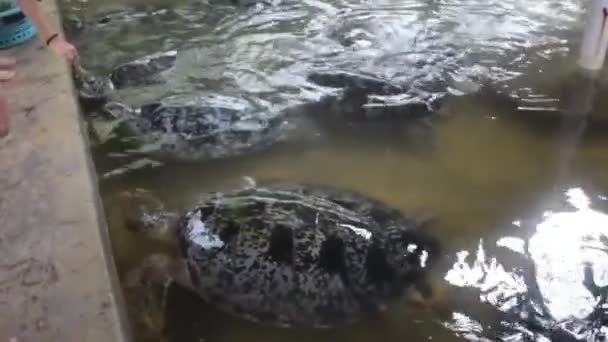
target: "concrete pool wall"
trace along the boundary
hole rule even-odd
[[[13,55],[18,58],[18,78],[7,84],[0,84],[0,92],[9,99],[12,126],[10,136],[0,140],[0,342],[28,342],[59,341],[64,342],[129,341],[130,337],[122,296],[117,277],[97,185],[97,179],[91,158],[86,133],[76,98],[68,64],[51,54],[37,38],[12,50],[0,50],[0,56]],[[60,14],[54,0],[40,2],[55,28],[60,28]]]

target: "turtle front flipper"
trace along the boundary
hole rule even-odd
[[[181,283],[186,276],[183,272],[186,272],[185,267],[182,261],[170,258],[169,256],[162,254],[154,254],[145,258],[141,265],[127,273],[123,282],[123,286],[126,293],[127,305],[127,309],[131,312],[130,316],[134,318],[132,324],[137,327],[138,335],[148,335],[156,338],[164,335],[166,324],[167,301],[170,287],[175,283]]]
[[[187,267],[186,262],[180,258],[173,258],[165,254],[153,254],[146,257],[143,261],[140,266],[127,273],[124,282],[124,288],[131,290],[142,290],[142,293],[147,293],[145,304],[146,309],[156,310],[163,312],[166,310],[166,305],[167,295],[169,288],[172,284],[177,284],[189,290],[193,289]]]

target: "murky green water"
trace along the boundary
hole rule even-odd
[[[381,131],[304,128],[319,139],[276,146],[262,152],[234,159],[191,163],[163,162],[117,175],[113,172],[142,158],[128,153],[119,154],[114,144],[93,146],[102,191],[106,200],[119,191],[143,188],[154,191],[171,209],[186,209],[204,192],[242,187],[247,177],[261,184],[279,180],[327,183],[364,192],[410,214],[432,209],[440,218],[433,230],[445,246],[445,258],[435,275],[442,290],[437,311],[429,311],[404,303],[395,303],[388,314],[350,326],[322,332],[283,330],[254,325],[219,313],[176,290],[171,292],[168,319],[170,340],[175,341],[369,341],[547,341],[518,315],[543,305],[546,316],[560,322],[585,317],[596,305],[588,289],[583,286],[583,262],[592,261],[598,286],[607,285],[608,260],[603,250],[608,228],[606,193],[608,189],[608,136],[602,119],[605,102],[599,89],[591,114],[601,119],[579,132],[570,124],[561,135],[558,116],[536,119],[516,115],[512,107],[471,95],[451,100],[444,119],[434,121],[432,135],[404,127],[402,135],[390,136]],[[241,8],[220,2],[119,0],[90,2],[62,1],[66,12],[92,18],[112,14],[111,24],[90,27],[74,38],[80,48],[85,66],[106,72],[111,65],[161,50],[176,49],[180,52],[176,67],[167,85],[127,91],[119,96],[133,105],[162,96],[193,96],[211,94],[242,98],[270,111],[316,99],[323,90],[309,88],[304,79],[311,68],[363,71],[413,85],[420,93],[437,91],[427,85],[437,81],[490,79],[512,91],[567,89],[560,94],[572,94],[573,49],[580,34],[581,5],[575,1],[524,1],[342,0],[285,2],[271,6]],[[111,217],[110,224],[118,268],[123,273],[137,265],[145,253],[162,248],[125,231],[117,217]],[[570,100],[574,109],[584,109],[583,99]],[[527,240],[528,252],[521,250]]]

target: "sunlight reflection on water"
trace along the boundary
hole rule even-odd
[[[495,257],[488,254],[484,248],[484,242],[480,241],[474,260],[469,263],[467,259],[471,253],[464,251],[457,253],[457,260],[445,277],[448,282],[457,287],[470,287],[479,289],[480,301],[488,303],[504,312],[511,311],[522,304],[521,299],[527,297],[530,302],[537,305],[537,315],[549,320],[554,324],[579,321],[588,318],[597,311],[598,300],[585,284],[584,266],[588,264],[592,266],[595,286],[602,287],[607,285],[608,258],[606,242],[608,241],[608,215],[591,207],[592,201],[582,188],[573,188],[566,191],[567,203],[571,208],[558,210],[547,210],[543,213],[541,221],[536,225],[532,237],[527,240],[518,237],[506,236],[496,240],[496,246],[508,249],[528,259],[532,264],[532,277],[525,277],[520,268],[508,269]],[[453,317],[458,330],[473,331],[479,328],[466,319]],[[522,221],[514,221],[513,225],[523,229]],[[593,331],[583,331],[582,334],[590,338]]]

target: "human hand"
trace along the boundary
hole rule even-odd
[[[78,62],[79,56],[78,52],[74,46],[61,37],[57,37],[57,38],[50,42],[49,47],[56,55],[67,60],[70,64],[74,64]]]

